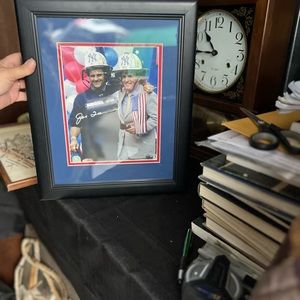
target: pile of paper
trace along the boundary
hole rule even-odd
[[[278,100],[276,101],[275,106],[281,110],[291,111],[294,110],[300,110],[300,81],[293,81],[288,84],[288,88],[290,89],[291,93],[285,92],[283,94],[283,98],[282,96],[278,96]]]
[[[211,136],[205,141],[195,142],[198,146],[209,147],[227,155],[238,157],[241,160],[245,160],[252,164],[256,164],[259,169],[258,171],[264,174],[272,176],[294,185],[295,187],[300,187],[300,161],[298,156],[293,155],[277,150],[265,151],[256,149],[250,146],[249,143],[248,138],[238,133],[228,129],[227,131]]]
[[[255,164],[260,167],[260,172],[267,175],[271,175],[296,186],[296,187],[300,187],[300,162],[299,155],[290,154],[281,147],[269,151],[259,150],[250,146],[248,137],[257,132],[256,126],[251,122],[249,118],[244,118],[240,119],[221,123],[230,130],[210,136],[207,140],[199,142],[194,142],[199,146],[206,146],[218,151],[227,155],[234,156]],[[276,111],[260,114],[259,117],[268,123],[272,123],[282,128],[288,129],[295,121],[300,120],[300,110],[282,114],[280,112]],[[300,84],[298,84],[298,88],[300,89]]]

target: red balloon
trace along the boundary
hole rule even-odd
[[[89,78],[86,72],[84,72],[83,75],[83,79],[89,83],[90,83]]]
[[[76,82],[80,80],[81,79],[83,66],[79,64],[75,61],[70,61],[72,62],[68,62],[64,67],[64,73],[66,78],[72,82]]]
[[[72,47],[63,47],[61,48],[62,50],[62,55],[63,63],[66,64],[71,61],[74,61],[75,60],[74,53],[74,48]]]
[[[78,80],[76,83],[76,90],[78,94],[81,93],[85,92],[89,87],[88,86],[87,82],[83,82],[82,80]]]

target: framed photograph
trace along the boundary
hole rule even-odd
[[[197,3],[192,1],[127,1],[15,0],[23,60],[32,57],[37,60],[37,68],[34,74],[27,78],[26,86],[29,99],[29,108],[38,179],[42,199],[53,199],[139,193],[180,191],[184,188],[189,141],[190,118],[192,107],[192,93]]]
[[[36,184],[37,182],[35,162],[30,127],[29,123],[20,124],[14,123],[13,124],[5,125],[0,127],[0,170],[2,178],[9,192],[17,189]]]

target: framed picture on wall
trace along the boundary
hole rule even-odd
[[[37,68],[34,74],[27,78],[27,88],[38,179],[42,199],[56,199],[74,197],[169,191],[177,191],[184,187],[185,169],[188,152],[190,116],[192,107],[192,91],[195,39],[196,2],[176,1],[76,1],[64,0],[57,2],[46,0],[16,0],[17,15],[23,59],[33,57],[37,62]]]
[[[12,191],[18,189],[33,185],[37,183],[35,163],[32,142],[30,127],[29,123],[11,123],[6,125],[0,126],[0,176],[5,184],[8,191]]]

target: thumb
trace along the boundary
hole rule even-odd
[[[32,59],[29,59],[23,64],[19,66],[7,69],[9,79],[13,81],[23,78],[32,74],[34,71],[36,67],[36,63],[34,59],[30,58]]]

